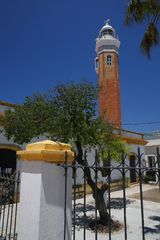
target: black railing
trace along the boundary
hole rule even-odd
[[[19,199],[19,191],[20,173],[18,172],[7,172],[6,170],[2,169],[0,172],[0,240],[17,240],[16,224],[17,218],[17,206]]]
[[[130,166],[129,157],[122,153],[121,158],[118,162],[113,164],[109,152],[107,162],[99,161],[98,154],[96,150],[94,159],[87,161],[87,152],[84,153],[83,162],[81,165],[76,162],[76,157],[72,164],[67,164],[67,153],[66,155],[64,164],[60,165],[65,169],[65,186],[67,186],[67,173],[69,168],[72,168],[73,174],[72,173],[73,178],[72,205],[73,205],[72,212],[72,240],[87,240],[91,238],[96,240],[101,239],[117,239],[126,240],[135,239],[139,240],[154,239],[160,239],[160,228],[153,229],[150,225],[146,225],[148,220],[145,217],[145,211],[144,200],[150,201],[150,196],[152,193],[152,189],[155,188],[157,192],[152,194],[156,194],[160,197],[158,185],[160,186],[160,160],[159,149],[157,149],[156,163],[154,169],[157,181],[151,184],[146,184],[145,177],[148,169],[144,163],[144,157],[140,152],[138,148],[135,160],[135,166]],[[113,175],[115,178],[115,171],[121,178],[121,186],[119,186],[119,191],[115,192],[112,191],[113,185]],[[130,177],[130,171],[135,170],[136,181],[136,185],[132,186],[132,188],[127,188],[127,182]],[[65,191],[64,210],[64,240],[66,240],[66,207],[67,191]],[[160,222],[159,212],[157,216],[153,216]],[[77,186],[81,194],[77,195]],[[135,225],[134,230],[131,229],[131,224]],[[155,235],[155,238],[149,237],[149,234]],[[136,190],[136,194],[129,189]],[[131,214],[133,214],[133,220],[131,221]],[[135,206],[135,212],[132,210]],[[156,201],[160,203],[160,199]],[[147,191],[149,191],[148,196],[147,195]],[[147,188],[146,192],[143,191]]]

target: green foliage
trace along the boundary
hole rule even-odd
[[[96,116],[97,94],[97,88],[90,83],[83,82],[77,83],[72,83],[65,85],[60,85],[55,88],[54,91],[50,91],[49,95],[49,101],[55,106],[56,112],[56,130],[58,131],[59,139],[65,142],[69,142],[69,140],[80,141],[84,145],[93,143],[94,139],[94,134],[93,130],[96,126],[94,119]],[[55,128],[50,134],[54,136]]]
[[[160,42],[160,38],[158,30],[156,26],[153,22],[150,22],[146,31],[143,38],[140,46],[143,52],[146,53],[149,58],[150,58],[150,50],[151,46],[155,46],[159,44]]]
[[[147,24],[147,28],[145,32],[142,40],[140,46],[142,50],[147,56],[149,58],[150,58],[150,54],[151,48],[160,44],[160,32],[159,28],[160,20],[160,1],[158,0],[133,0],[129,2],[129,3],[126,10],[126,14],[125,21],[126,25],[129,25],[134,23],[138,24],[142,24],[144,22],[148,23]]]
[[[143,177],[143,181],[147,183],[150,181],[156,181],[156,174],[154,170],[152,169],[148,169],[150,170],[146,171],[146,175],[144,176]]]
[[[107,161],[110,154],[111,159],[113,159],[117,161],[121,161],[122,159],[122,153],[126,154],[128,153],[130,148],[129,147],[126,143],[119,138],[115,137],[114,133],[113,135],[113,130],[112,126],[108,124],[109,125],[104,126],[101,130],[101,134],[99,135],[97,144],[100,156],[103,160]]]
[[[14,111],[6,111],[4,121],[4,126],[7,137],[20,144],[30,142],[32,138],[47,135],[49,138],[67,143],[69,142],[74,144],[75,146],[78,141],[81,146],[90,147],[98,147],[99,152],[101,152],[101,157],[106,158],[109,150],[113,159],[118,159],[121,152],[123,149],[125,152],[125,144],[120,139],[116,139],[113,134],[113,127],[109,124],[105,124],[96,116],[97,110],[97,95],[98,89],[93,84],[83,81],[79,83],[73,83],[60,85],[45,94],[37,94],[30,97],[26,97],[25,101],[21,106],[17,106]]]
[[[50,113],[53,111],[54,106],[50,106],[47,101],[43,95],[37,94],[38,95],[34,95],[31,97],[26,97],[25,102],[21,105],[16,107],[14,111],[8,110],[5,112],[5,116],[3,120],[3,124],[7,138],[10,139],[12,138],[17,143],[21,144],[29,142],[32,138],[39,136],[47,132],[47,126],[49,122]]]

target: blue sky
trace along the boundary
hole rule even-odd
[[[119,55],[120,69],[121,95],[122,119],[123,123],[160,122],[159,99],[160,86],[159,47],[153,50],[151,60],[146,59],[139,49],[139,42],[142,37],[145,26],[133,26],[130,28],[125,27],[124,20],[126,0],[63,0],[0,0],[0,74],[1,92],[0,99],[15,103],[22,103],[25,97],[36,92],[43,92],[51,88],[59,83],[63,83],[71,81],[78,81],[84,78],[97,83],[97,76],[94,69],[95,47],[95,40],[101,27],[106,19],[111,19],[110,24],[115,28],[121,42]],[[140,131],[160,130],[160,124],[146,124],[144,125],[124,125],[124,128]]]

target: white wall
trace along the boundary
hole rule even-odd
[[[138,147],[140,148],[140,152],[142,155],[142,160],[145,159],[144,148],[144,146],[134,145],[130,145],[130,147],[129,152],[134,154],[137,155],[138,153]],[[84,173],[82,169],[80,167],[77,171],[77,175],[76,184],[83,184],[84,182]],[[95,150],[93,149],[87,153],[88,164],[91,166],[92,166],[93,162],[94,164],[95,158]],[[122,173],[118,170],[113,170],[111,176],[111,180],[115,180],[122,179]],[[105,181],[105,177],[104,179],[99,171],[98,177],[98,181]],[[121,162],[113,161],[111,162],[112,166],[115,167],[119,165],[120,163]],[[95,174],[93,170],[92,169],[91,171],[91,175],[94,180]],[[126,157],[126,161],[125,161],[128,166],[129,166],[129,157]],[[130,172],[129,170],[126,174],[126,177],[130,177]]]
[[[17,226],[18,232],[18,240],[26,240],[30,239],[37,240],[44,240],[63,239],[64,231],[64,221],[65,187],[65,183],[64,170],[62,167],[52,164],[44,162],[32,161],[22,161],[21,186],[20,200],[18,212]],[[72,197],[71,170],[69,170],[67,176],[67,194],[66,203],[67,201],[66,210],[66,240],[71,240],[71,222],[72,216],[71,212],[72,206]]]

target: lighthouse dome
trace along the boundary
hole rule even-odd
[[[99,33],[99,37],[101,38],[102,37],[106,37],[104,38],[109,37],[115,37],[115,32],[114,28],[110,25],[109,24],[109,20],[107,20],[105,24],[101,29]]]
[[[101,54],[103,52],[116,52],[118,55],[119,45],[120,47],[120,42],[118,38],[116,37],[115,30],[109,23],[109,20],[107,20],[104,25],[99,32],[99,34],[97,38],[96,39],[96,52],[97,54]]]

